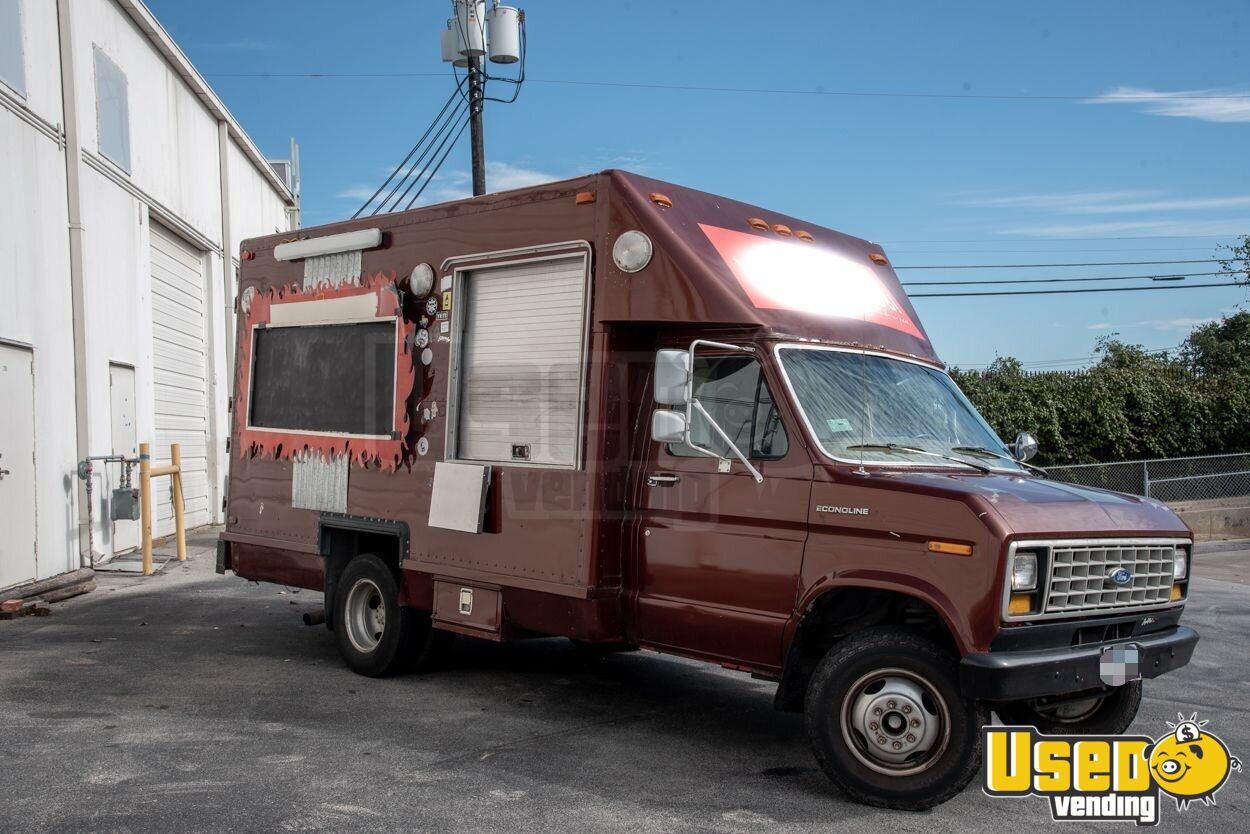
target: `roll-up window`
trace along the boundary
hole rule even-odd
[[[471,271],[463,275],[460,294],[461,311],[458,401],[457,457],[466,460],[525,463],[572,467],[579,463],[586,296],[586,261],[580,256]]]

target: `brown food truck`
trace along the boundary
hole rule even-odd
[[[977,772],[987,712],[1050,732],[1121,732],[1139,709],[1142,681],[1187,664],[1198,635],[1179,623],[1188,588],[1192,533],[1169,509],[1151,499],[1058,483],[1024,462],[1037,447],[1026,432],[1009,445],[999,439],[951,381],[880,246],[775,212],[628,173],[610,171],[556,183],[246,241],[241,256],[227,523],[218,548],[218,571],[325,592],[325,620],[350,668],[370,677],[436,665],[454,634],[498,641],[555,635],[606,648],[643,648],[704,660],[777,682],[776,708],[804,713],[814,754],[829,778],[856,801],[910,810],[931,807],[961,790]]]

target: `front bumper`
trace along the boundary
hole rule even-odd
[[[1071,694],[1104,688],[1100,675],[1100,659],[1105,643],[1070,647],[973,653],[965,656],[960,663],[961,688],[966,698],[990,701],[1016,701],[1047,696]],[[1115,641],[1116,644],[1133,643],[1139,648],[1142,678],[1153,678],[1188,664],[1199,638],[1198,633],[1184,625],[1172,629]]]

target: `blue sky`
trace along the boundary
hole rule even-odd
[[[897,266],[1207,259],[1250,227],[1250,6],[1243,2],[858,3],[604,2],[528,0],[529,80],[514,105],[487,105],[486,142],[491,190],[617,166],[751,202],[880,242]],[[147,2],[266,154],[284,157],[290,136],[300,142],[306,225],[348,217],[407,151],[451,91],[450,72],[439,58],[438,33],[449,15],[450,1],[410,0]],[[1195,323],[1232,312],[1247,300],[1246,289],[1221,289],[914,300],[941,356],[951,363],[970,367],[1009,354],[1040,367],[1083,365],[1099,336],[1111,333],[1153,349],[1175,346]],[[905,281],[1106,276],[1213,271],[1215,264],[1034,269],[901,271]],[[437,200],[467,194],[467,134],[427,193]],[[794,94],[638,89],[552,83],[576,80],[805,91]],[[240,78],[225,73],[435,73],[434,77]],[[942,94],[956,98],[838,95],[843,92]],[[1127,286],[1147,281],[1059,286]],[[1054,98],[984,99],[998,95]]]

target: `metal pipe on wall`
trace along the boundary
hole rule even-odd
[[[78,130],[77,93],[74,56],[74,46],[70,0],[57,0],[58,25],[65,147],[72,326],[74,353],[74,379],[77,458],[85,457],[89,452],[89,413],[87,325],[84,272],[84,251],[80,183],[81,148]],[[77,490],[79,551],[80,561],[93,562],[91,526],[92,521],[85,489],[81,484]]]
[[[221,236],[223,255],[222,301],[224,316],[223,321],[225,365],[225,378],[227,385],[227,397],[231,396],[234,388],[233,377],[234,358],[233,343],[234,338],[233,319],[233,310],[235,291],[235,273],[234,260],[236,253],[232,232],[230,208],[229,164],[229,125],[221,119],[218,123],[218,132],[220,207],[222,230]]]

